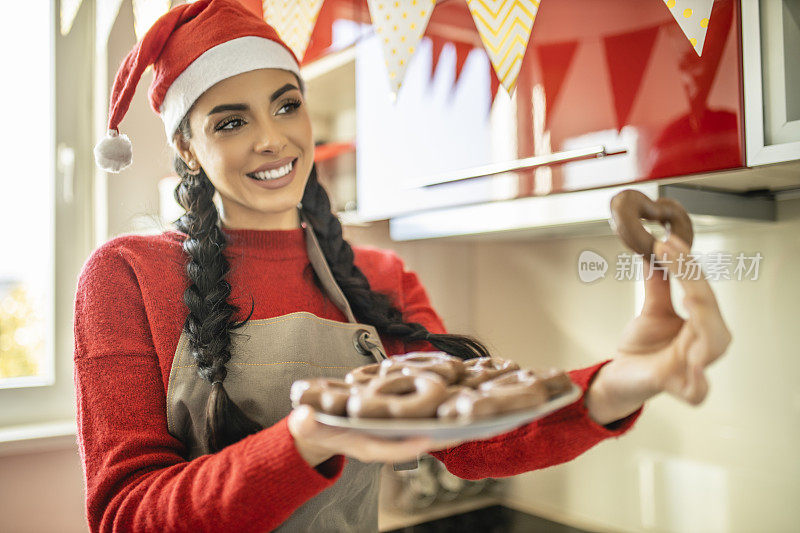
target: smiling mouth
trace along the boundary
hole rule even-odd
[[[287,175],[292,172],[297,161],[297,158],[296,158],[286,165],[277,169],[254,173],[247,173],[246,175],[251,178],[260,181],[265,181],[276,180],[286,176]]]

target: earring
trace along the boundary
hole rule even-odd
[[[192,160],[188,165],[189,169],[193,171],[194,172],[190,172],[190,174],[195,175],[199,174],[199,172],[198,165],[196,161]]]

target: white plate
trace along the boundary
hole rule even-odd
[[[326,425],[354,430],[384,438],[401,438],[419,436],[425,436],[437,440],[472,440],[489,438],[509,431],[540,418],[571,404],[581,397],[581,389],[573,383],[572,389],[535,408],[504,414],[496,417],[473,420],[418,419],[362,419],[331,415],[317,412],[315,416],[316,420]]]

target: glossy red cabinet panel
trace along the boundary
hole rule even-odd
[[[628,155],[612,156],[618,163],[594,175],[589,171],[572,176],[569,165],[553,168],[551,192],[688,174],[743,166],[743,129],[738,4],[732,0],[715,1],[702,54],[699,58],[662,1],[636,0],[580,0],[542,2],[519,77],[517,118],[520,157],[597,144],[608,144],[629,150]],[[542,87],[545,102],[536,107],[536,87]],[[544,140],[537,140],[537,118],[541,121]],[[528,178],[524,192],[532,193],[536,184]],[[589,162],[575,163],[591,168]]]
[[[465,0],[438,1],[420,47],[411,60],[396,103],[380,97],[386,74],[375,48],[357,57],[371,67],[357,69],[359,212],[365,207],[369,218],[435,207],[578,190],[744,166],[741,67],[740,11],[739,0],[715,0],[702,57],[698,57],[662,0],[543,0],[539,9],[512,100],[499,88]],[[428,182],[425,176],[446,177],[448,172],[518,158],[556,153],[601,145],[623,154],[514,172],[515,183],[498,196],[496,187],[472,183],[450,184],[411,193],[399,189],[398,182]],[[326,0],[307,58],[324,54],[331,21],[341,17],[368,23],[367,2]],[[498,142],[498,122],[510,151],[483,146]],[[441,80],[450,77],[452,96],[441,98]],[[453,61],[438,60],[445,47]],[[429,130],[440,132],[422,143]],[[448,67],[461,75],[440,72]],[[401,114],[402,125],[390,114]],[[376,96],[365,104],[364,94]],[[488,105],[497,90],[494,107]],[[485,177],[470,182],[498,179]],[[369,32],[359,40],[369,41]]]

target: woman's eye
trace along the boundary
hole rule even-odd
[[[236,128],[239,124],[243,124],[245,122],[239,118],[233,118],[224,121],[218,125],[216,129],[217,131],[222,130],[231,130]],[[231,125],[235,127],[227,127]]]
[[[290,109],[286,112],[288,113],[292,112],[301,106],[301,102],[298,100],[292,100],[284,103],[279,110],[278,114],[282,114],[280,111],[284,109],[288,108]]]

